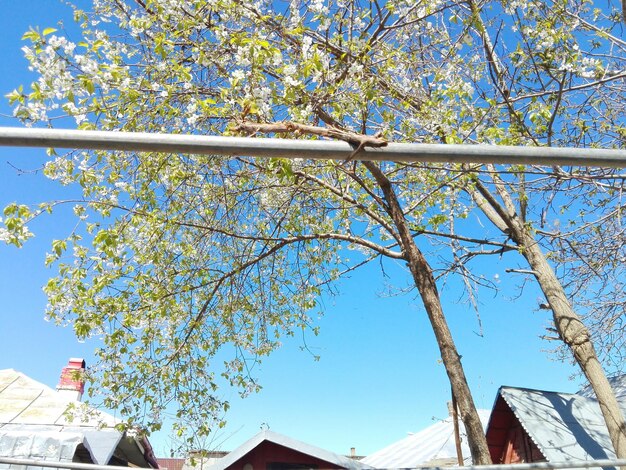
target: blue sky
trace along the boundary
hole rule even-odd
[[[318,321],[322,331],[318,337],[307,337],[307,346],[322,358],[315,362],[311,353],[302,350],[302,337],[286,340],[283,348],[267,359],[257,371],[263,391],[242,401],[233,390],[222,390],[223,396],[231,401],[231,410],[227,416],[228,426],[205,447],[231,450],[256,433],[266,423],[270,429],[341,454],[355,447],[358,454],[369,454],[446,416],[450,390],[432,333],[419,299],[412,295],[397,297],[385,296],[385,282],[403,286],[409,281],[401,266],[387,268],[392,279],[384,279],[377,264],[356,273],[341,283],[339,296],[323,300],[324,317]],[[505,257],[485,270],[485,276],[501,279],[501,294],[484,293],[480,300],[483,335],[479,336],[475,313],[458,299],[463,295],[453,283],[441,290],[444,304],[478,408],[491,408],[498,386],[507,385],[575,392],[581,382],[567,380],[577,369],[555,361],[544,351],[555,346],[539,339],[549,321],[547,312],[537,308],[541,296],[534,288],[525,289],[523,297],[515,298],[514,284],[503,271],[519,261]],[[52,239],[63,236],[72,220],[61,212],[31,226],[37,236],[20,250],[0,245],[0,333],[0,369],[14,368],[54,388],[69,357],[84,357],[90,364],[94,344],[77,342],[70,328],[59,328],[43,320],[46,300],[41,287],[53,273],[42,262]],[[20,38],[29,26],[55,27],[61,18],[71,32],[71,9],[59,0],[2,0],[3,14],[0,18],[0,92],[2,96],[31,78],[20,50],[23,44]],[[73,188],[60,188],[36,171],[47,157],[44,149],[0,148],[0,206],[13,201],[28,203],[71,196]],[[159,455],[166,455],[171,442],[166,431],[150,438]],[[6,99],[0,100],[0,126],[20,126],[12,117]]]

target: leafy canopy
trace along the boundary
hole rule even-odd
[[[625,139],[624,104],[614,90],[624,79],[624,43],[612,33],[620,20],[618,11],[605,11],[588,1],[375,1],[321,0],[282,2],[239,0],[96,0],[90,9],[74,9],[82,37],[69,39],[53,28],[26,32],[24,52],[38,78],[27,91],[18,89],[8,95],[18,117],[28,124],[72,118],[80,129],[227,134],[239,118],[265,122],[285,120],[337,126],[369,134],[379,132],[392,141],[537,145],[620,146]],[[46,177],[82,187],[83,200],[73,202],[78,224],[65,239],[54,241],[47,262],[59,272],[47,285],[49,318],[72,325],[80,338],[100,337],[99,368],[92,371],[106,406],[120,409],[131,424],[146,417],[150,429],[159,429],[166,407],[176,404],[178,417],[193,420],[196,433],[206,434],[228,405],[215,396],[224,379],[247,393],[259,388],[250,372],[256,361],[277,347],[280,337],[312,326],[319,296],[342,274],[380,256],[404,260],[399,237],[372,175],[359,163],[320,162],[93,151],[54,155],[45,168]],[[453,231],[473,208],[462,190],[481,168],[383,163],[380,167],[393,184],[414,233]],[[63,201],[54,201],[36,209],[14,204],[6,209],[2,239],[20,246],[30,235],[26,222]],[[458,252],[448,266],[467,275]],[[510,182],[527,169],[513,167]],[[474,257],[460,242],[452,247]],[[540,170],[538,180],[553,176]]]

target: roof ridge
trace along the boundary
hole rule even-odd
[[[527,391],[533,392],[548,393],[553,393],[563,395],[574,395],[581,396],[574,392],[562,392],[554,390],[547,390],[527,387],[513,386],[511,386],[503,385],[499,387],[500,390],[505,389],[511,389]]]

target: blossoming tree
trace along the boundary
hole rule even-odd
[[[161,412],[175,402],[181,418],[196,418],[196,433],[209,433],[211,420],[228,405],[216,399],[215,356],[231,350],[222,375],[247,392],[258,388],[248,371],[249,362],[273,351],[281,336],[313,325],[309,315],[322,291],[343,274],[379,257],[403,260],[431,321],[476,464],[490,462],[488,449],[455,346],[446,323],[424,236],[451,240],[450,271],[461,274],[470,286],[483,281],[472,274],[467,261],[481,254],[521,251],[538,273],[551,269],[538,243],[529,205],[544,198],[545,190],[535,191],[540,181],[583,181],[590,173],[559,169],[360,162],[357,154],[348,162],[214,157],[95,151],[77,151],[53,157],[44,170],[47,177],[83,187],[84,199],[73,208],[80,223],[66,239],[55,241],[47,262],[57,266],[58,275],[47,284],[50,318],[72,324],[80,337],[101,336],[101,372],[93,377],[106,392],[105,405],[120,409],[131,423],[147,414],[153,429],[160,427]],[[417,1],[295,0],[287,4],[261,0],[95,0],[92,11],[75,9],[83,36],[74,42],[52,29],[28,31],[25,53],[38,77],[29,90],[10,93],[16,116],[28,123],[71,117],[81,129],[226,134],[280,130],[279,135],[313,138],[302,124],[395,141],[529,145],[622,145],[625,133],[615,89],[623,91],[625,43],[611,32],[620,23],[620,12],[596,8],[588,1]],[[8,241],[20,245],[29,235],[25,221],[55,206],[57,200],[35,210],[14,204],[5,210]],[[483,211],[501,232],[496,238],[474,227],[461,234],[458,223],[473,211]],[[621,416],[611,408],[617,427],[609,428],[619,455]],[[559,329],[559,304],[546,292]],[[554,274],[537,278],[543,288],[557,279]],[[567,329],[558,332],[568,342]]]

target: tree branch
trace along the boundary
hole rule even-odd
[[[256,123],[244,120],[238,122],[232,129],[237,132],[242,132],[252,135],[260,133],[274,133],[293,134],[297,136],[304,134],[311,135],[315,135],[328,138],[341,140],[347,142],[355,148],[354,152],[349,156],[347,160],[351,160],[359,152],[366,147],[380,148],[388,145],[388,141],[379,135],[369,136],[334,127],[321,127],[287,121],[272,123]]]

